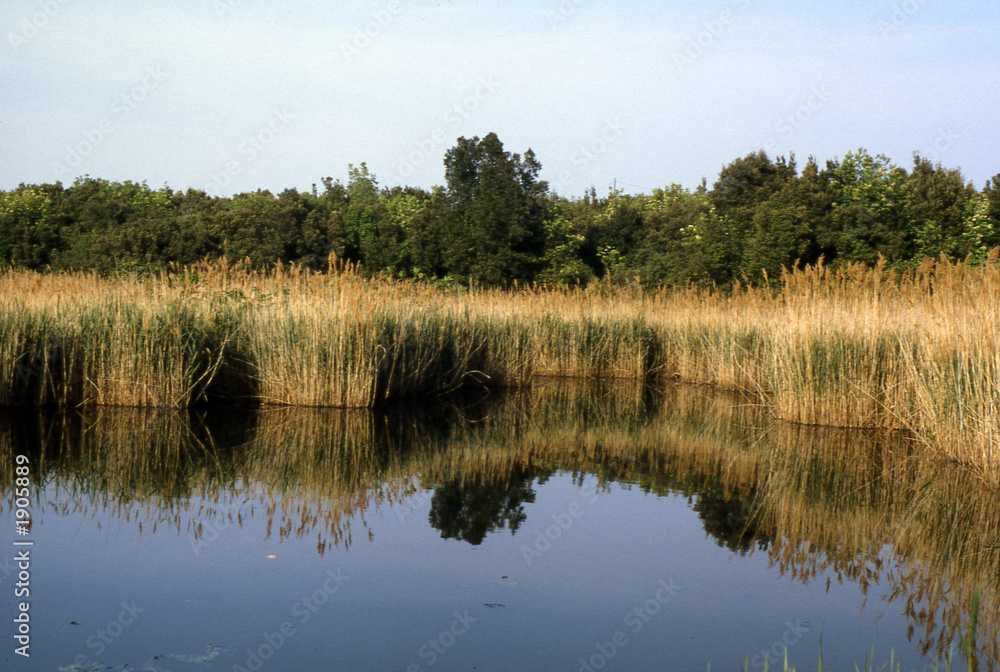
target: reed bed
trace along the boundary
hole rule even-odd
[[[740,287],[731,292],[691,290],[654,291],[595,283],[585,288],[500,290],[440,289],[421,283],[369,279],[348,266],[317,273],[284,267],[263,272],[217,264],[178,269],[155,278],[104,279],[90,274],[44,274],[9,270],[0,274],[0,405],[77,404],[186,407],[223,397],[269,404],[324,407],[371,407],[392,399],[474,385],[505,387],[528,385],[542,377],[673,379],[751,392],[779,418],[798,423],[861,428],[905,429],[945,458],[971,465],[994,482],[1000,482],[1000,274],[996,251],[980,266],[929,260],[905,274],[852,265],[833,270],[820,266],[786,272],[780,290]]]

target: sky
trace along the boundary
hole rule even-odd
[[[614,186],[639,194],[676,183],[690,189],[714,182],[724,164],[763,148],[771,157],[795,154],[800,166],[812,155],[821,163],[863,148],[909,170],[915,153],[958,170],[978,188],[1000,171],[1000,3],[989,1],[876,0],[827,3],[778,0],[639,1],[557,0],[354,0],[350,2],[235,0],[2,0],[0,15],[0,189],[60,181],[67,186],[81,175],[225,195],[258,190],[310,189],[326,177],[347,182],[348,166],[364,162],[382,187],[444,185],[444,155],[459,139],[496,133],[509,152],[533,150],[553,191],[577,198],[593,187],[602,195]]]

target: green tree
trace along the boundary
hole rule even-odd
[[[598,251],[608,244],[609,232],[601,224],[600,216],[606,206],[607,200],[598,198],[595,188],[591,187],[582,198],[571,199],[555,196],[551,203],[550,208],[554,209],[568,220],[566,227],[569,231],[580,234],[585,238],[577,250],[581,260],[595,277],[602,277],[606,272]]]
[[[221,256],[223,240],[214,229],[214,222],[217,213],[226,199],[210,196],[205,191],[189,189],[183,193],[177,192],[173,196],[175,219],[175,232],[168,245],[168,253],[171,258],[183,264],[190,264],[205,258],[216,259]]]
[[[988,249],[1000,246],[1000,173],[987,181],[981,194],[988,203],[989,234],[984,238],[984,243]]]
[[[821,232],[827,228],[833,201],[833,195],[828,181],[820,172],[815,161],[811,156],[800,176],[786,180],[781,188],[757,207],[753,220],[753,227],[746,244],[744,264],[746,271],[751,278],[758,279],[765,274],[776,283],[783,269],[793,267],[796,263],[814,264],[823,256],[828,256],[831,251],[823,248],[819,242]]]
[[[912,184],[904,170],[895,166],[883,155],[872,156],[863,148],[855,152],[848,152],[841,162],[828,162],[826,171],[835,195],[828,228],[822,232],[819,243],[822,248],[836,251],[836,258],[845,261],[875,264],[880,254],[892,262],[909,257],[908,250],[912,249],[913,230],[909,223],[907,209]]]
[[[786,183],[795,178],[797,173],[794,156],[787,160],[780,156],[777,161],[772,161],[764,151],[757,151],[734,161],[722,169],[709,196],[717,216],[705,232],[707,253],[710,260],[710,275],[712,280],[720,284],[726,284],[746,271],[755,272],[753,268],[747,266],[749,261],[758,262],[746,258],[746,247],[757,226],[767,226],[768,222],[759,220],[755,223],[759,208],[785,187]]]
[[[974,263],[983,262],[987,257],[990,250],[997,246],[996,226],[990,216],[990,202],[987,194],[980,194],[968,200],[965,210],[960,233],[955,245],[956,257],[969,260]]]
[[[287,261],[285,254],[285,231],[290,223],[282,217],[273,195],[268,190],[234,195],[216,215],[214,226],[216,234],[223,239],[223,254],[231,264],[248,258],[253,266],[267,266],[280,261]]]
[[[714,210],[705,191],[701,190],[692,193],[675,183],[665,189],[655,189],[650,197],[644,199],[644,211],[643,226],[646,232],[645,239],[635,256],[636,265],[643,282],[650,285],[703,284],[710,281],[706,243],[706,232],[712,225]]]
[[[444,159],[449,213],[440,231],[445,261],[449,273],[483,285],[506,286],[517,280],[533,280],[542,265],[547,183],[538,179],[541,166],[530,148],[523,157],[505,151],[495,132],[482,139],[460,137],[456,146],[447,151]]]
[[[643,247],[646,232],[644,226],[644,198],[626,194],[621,190],[612,190],[607,198],[600,202],[600,209],[594,218],[594,224],[589,236],[591,244],[596,250],[598,277],[629,282],[639,274],[635,252]]]
[[[586,240],[585,232],[572,221],[567,218],[559,206],[555,204],[549,211],[549,215],[543,223],[544,233],[544,250],[543,267],[537,278],[540,282],[550,285],[570,285],[585,284],[594,277],[593,270],[582,260],[582,253]]]
[[[176,235],[176,205],[172,191],[167,188],[153,191],[145,183],[115,182],[85,176],[77,179],[66,193],[61,205],[62,220],[59,233],[62,243],[52,255],[52,266],[62,269],[91,269],[103,272],[145,270],[152,270],[171,260],[168,256],[171,241]]]
[[[399,277],[410,277],[415,275],[415,263],[412,240],[416,233],[418,222],[429,205],[431,196],[423,189],[398,187],[383,192],[381,198],[382,215],[379,236],[379,240],[383,259],[382,267],[393,275]]]
[[[935,166],[929,160],[914,156],[914,167],[911,172],[907,223],[912,233],[912,253],[905,255],[909,258],[937,257],[943,254],[955,261],[978,252],[983,245],[983,222],[973,219],[986,214],[975,212],[976,193],[972,186],[966,184],[959,170],[942,168],[939,164]]]
[[[0,261],[24,268],[41,269],[52,262],[52,255],[62,245],[60,215],[63,193],[62,184],[54,185],[22,185],[10,192],[0,192]]]

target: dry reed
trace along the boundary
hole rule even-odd
[[[1000,274],[995,251],[980,267],[933,260],[903,274],[851,265],[833,271],[822,266],[786,272],[779,292],[742,286],[730,293],[693,290],[652,291],[601,284],[562,290],[440,290],[424,284],[367,279],[349,267],[316,274],[295,267],[262,272],[219,264],[182,269],[150,279],[102,279],[90,274],[0,273],[0,404],[88,404],[183,407],[220,397],[236,397],[273,405],[370,407],[390,399],[451,389],[464,385],[522,386],[542,376],[651,379],[667,377],[753,392],[777,417],[798,423],[908,430],[945,458],[969,464],[994,481],[1000,479]]]

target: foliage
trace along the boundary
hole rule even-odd
[[[446,196],[449,207],[442,232],[446,236],[443,246],[449,273],[483,285],[504,286],[518,280],[533,281],[541,265],[547,183],[537,180],[541,167],[530,148],[523,157],[505,151],[497,135],[491,132],[484,138],[458,138],[458,144],[447,152],[445,158]]]
[[[366,274],[430,280],[443,284],[509,287],[517,283],[572,286],[596,281],[627,284],[731,287],[738,282],[776,284],[784,269],[821,261],[832,268],[858,262],[901,270],[915,267],[926,257],[981,263],[1000,242],[1000,174],[978,191],[955,169],[948,169],[915,155],[911,171],[893,165],[887,157],[858,149],[821,167],[811,156],[800,173],[794,156],[772,158],[759,150],[723,166],[710,190],[704,183],[693,191],[676,184],[635,196],[616,189],[601,198],[593,187],[581,199],[551,195],[533,151],[512,155],[492,132],[484,137],[462,138],[444,156],[446,185],[427,190],[409,187],[383,188],[365,163],[347,166],[347,184],[323,177],[323,190],[243,193],[221,199],[192,188],[183,193],[129,181],[114,182],[85,175],[66,188],[62,184],[24,185],[0,195],[0,262],[23,269],[93,270],[103,274],[151,272],[204,260],[245,261],[258,268],[295,264],[323,271],[332,260],[357,266]]]

